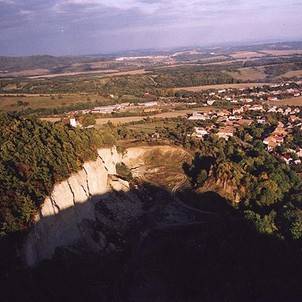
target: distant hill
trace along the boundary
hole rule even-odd
[[[84,56],[65,56],[59,57],[47,55],[33,55],[35,56],[14,57],[0,56],[0,70],[8,72],[15,72],[32,69],[52,69],[60,67],[68,66],[77,63],[88,63],[94,61],[101,61],[105,59],[99,58],[98,59]]]

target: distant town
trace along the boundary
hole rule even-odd
[[[293,129],[298,127],[302,130],[302,113],[299,106],[283,105],[277,105],[286,99],[293,100],[302,96],[302,81],[291,82],[246,88],[235,89],[231,88],[216,90],[211,89],[207,91],[202,92],[200,97],[197,101],[195,96],[186,97],[184,92],[179,91],[180,97],[161,97],[155,100],[137,103],[136,104],[127,102],[113,105],[98,107],[91,109],[73,111],[69,113],[71,127],[77,127],[81,125],[77,120],[77,116],[89,114],[95,114],[109,116],[115,113],[122,113],[126,114],[131,111],[142,110],[146,113],[163,112],[168,110],[178,112],[179,106],[189,108],[193,108],[191,113],[184,116],[188,121],[197,122],[204,122],[204,126],[195,126],[191,136],[201,140],[206,136],[213,134],[226,140],[234,136],[240,127],[249,126],[254,123],[264,125],[269,123],[269,118],[270,114],[277,114],[283,121],[279,121],[276,127],[263,141],[268,151],[272,152],[277,147],[282,145],[288,135],[292,133]],[[285,162],[290,163],[300,164],[302,157],[302,149],[296,147],[296,149],[285,150],[280,156]],[[195,107],[201,107],[207,110],[194,110]],[[161,137],[155,133],[153,137]],[[85,128],[94,127],[91,124]]]

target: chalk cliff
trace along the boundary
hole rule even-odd
[[[52,258],[56,248],[73,244],[79,241],[84,241],[90,240],[89,236],[85,233],[84,221],[95,220],[95,204],[103,195],[113,190],[118,191],[122,190],[126,192],[129,188],[128,182],[116,176],[116,164],[122,162],[122,157],[115,148],[106,148],[98,150],[98,157],[96,161],[84,163],[82,170],[77,173],[72,175],[66,180],[56,184],[50,196],[46,198],[39,214],[37,215],[35,223],[27,237],[24,248],[25,262],[31,266],[37,263],[43,259]]]
[[[79,245],[91,251],[99,252],[105,248],[108,244],[101,230],[97,230],[96,223],[103,225],[107,217],[102,217],[96,210],[97,206],[101,206],[106,199],[116,199],[116,203],[120,208],[115,211],[120,215],[125,215],[124,221],[131,219],[131,215],[138,215],[141,211],[141,202],[137,202],[137,197],[129,192],[129,183],[117,175],[116,166],[119,163],[124,163],[131,169],[134,176],[137,177],[142,176],[150,163],[150,159],[154,158],[154,154],[161,154],[164,158],[168,158],[169,153],[171,158],[175,159],[175,154],[183,151],[178,148],[167,146],[144,147],[138,147],[128,148],[123,155],[117,152],[117,148],[103,148],[98,150],[98,157],[96,161],[84,163],[82,170],[77,173],[72,175],[66,180],[56,184],[51,195],[46,198],[40,211],[35,220],[35,222],[26,238],[22,252],[23,257],[27,265],[32,266],[45,259],[50,259],[55,253],[56,249],[62,247]],[[122,192],[126,193],[122,197],[116,196],[115,192]],[[157,163],[157,159],[153,160]]]

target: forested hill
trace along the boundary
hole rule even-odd
[[[109,128],[104,132],[99,132],[93,129],[77,129],[71,128],[62,124],[53,124],[41,121],[34,118],[24,118],[19,116],[0,114],[0,156],[0,236],[26,228],[29,223],[46,196],[51,192],[55,182],[60,181],[66,178],[72,173],[81,169],[82,165],[85,161],[97,159],[97,148],[106,145],[112,145],[114,142],[114,138]]]
[[[39,68],[47,69],[51,69],[56,68],[62,66],[71,65],[77,63],[86,63],[95,60],[88,57],[74,57],[72,56],[58,57],[47,55],[34,55],[36,56],[13,57],[0,56],[0,70],[10,72],[25,70],[30,69],[41,69]]]

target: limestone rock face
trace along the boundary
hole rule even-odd
[[[33,266],[45,259],[49,259],[54,256],[56,249],[63,247],[73,247],[78,246],[86,248],[90,251],[97,252],[105,249],[106,245],[110,246],[102,232],[102,228],[95,225],[104,225],[104,221],[110,220],[115,221],[115,217],[111,214],[107,217],[100,218],[97,209],[106,204],[106,200],[110,199],[116,208],[113,212],[118,216],[125,212],[126,217],[139,213],[142,211],[140,202],[131,194],[129,183],[116,174],[116,165],[119,163],[125,163],[131,170],[134,177],[138,177],[143,176],[146,170],[145,158],[149,158],[151,153],[155,150],[157,152],[165,152],[174,147],[166,146],[145,146],[128,148],[123,156],[117,152],[117,148],[103,148],[98,150],[98,156],[97,160],[84,163],[82,170],[77,173],[72,175],[64,181],[55,185],[52,193],[46,198],[34,223],[25,240],[22,251],[25,264],[29,266]],[[123,195],[116,193],[119,191],[123,192]],[[108,209],[104,210],[107,214]]]
[[[46,198],[39,214],[35,219],[35,223],[29,233],[25,242],[23,252],[26,264],[32,266],[38,263],[42,260],[51,258],[54,255],[56,248],[75,244],[81,242],[90,245],[93,250],[97,250],[98,243],[91,239],[92,234],[87,229],[87,225],[95,220],[95,204],[101,199],[103,195],[113,190],[118,191],[122,190],[125,191],[129,190],[129,183],[117,177],[113,177],[116,173],[116,166],[122,159],[117,152],[116,148],[106,148],[98,150],[99,156],[96,161],[87,162],[83,164],[83,169],[77,173],[72,175],[66,180],[55,185],[53,191],[50,196]]]
[[[113,149],[99,149],[98,152],[99,157],[103,163],[106,168],[108,173],[111,174],[116,174],[116,163],[121,162],[122,160],[122,156],[119,154],[118,153],[116,147],[111,148]]]

